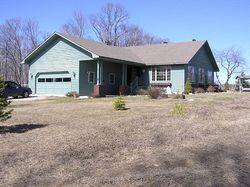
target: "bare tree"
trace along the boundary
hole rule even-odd
[[[108,3],[103,8],[102,6],[101,12],[97,13],[96,15],[92,15],[90,18],[90,22],[94,32],[96,36],[101,42],[106,43],[110,45],[118,46],[120,37],[123,35],[123,27],[127,22],[129,17],[127,12],[124,7],[119,4]]]
[[[1,56],[0,60],[1,68],[1,73],[5,79],[13,80],[20,84],[27,83],[28,73],[28,69],[26,65],[20,63],[27,54],[33,49],[38,46],[39,42],[39,34],[38,23],[34,20],[23,20],[20,18],[16,18],[12,19],[6,20],[4,24],[0,26],[0,51]]]
[[[122,36],[119,40],[119,46],[134,46],[143,45],[143,36],[144,34],[143,29],[142,29],[136,25],[124,25],[123,28],[123,32],[124,32]]]
[[[163,39],[152,34],[145,32],[143,29],[136,25],[124,25],[123,28],[123,32],[124,32],[122,36],[119,40],[119,45],[122,46],[136,46],[141,45],[154,44],[161,43],[166,41],[170,41],[167,39]]]
[[[229,48],[228,48],[221,51],[217,51],[215,54],[217,62],[218,62],[221,69],[226,72],[226,79],[224,85],[228,83],[232,76],[233,75],[242,72],[245,65],[245,59],[244,59],[240,50],[236,49],[233,47]],[[218,73],[216,73],[216,77],[220,85],[223,86],[223,84],[221,81]]]
[[[82,38],[83,37],[86,35],[87,25],[87,21],[85,17],[81,11],[75,11],[73,15],[73,18],[68,21],[68,23],[64,24],[62,27],[63,32],[70,35],[77,36]]]

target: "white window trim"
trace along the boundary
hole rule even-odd
[[[205,69],[203,68],[199,68],[198,71],[198,82],[201,83],[205,83],[205,75],[206,77],[205,73]],[[203,73],[201,74],[202,80],[200,78],[200,71]]]
[[[166,77],[167,81],[170,81],[172,80],[172,67],[171,66],[167,66],[166,71]],[[170,71],[170,79],[168,80],[168,74],[167,76],[168,70],[167,72],[168,68]]]
[[[115,80],[115,73],[109,73],[109,83],[110,85],[114,85],[116,81]],[[113,75],[114,77],[114,82],[112,84],[110,80],[110,75]]]
[[[190,66],[189,64],[188,69],[188,74],[187,79],[188,79],[192,82],[190,83],[195,83],[196,81],[195,71],[195,67],[194,66]],[[192,76],[190,78],[190,68],[192,72]]]
[[[170,82],[172,79],[172,70],[171,66],[152,66],[151,69],[151,80],[149,80],[153,83],[163,83]],[[160,67],[165,67],[165,80],[157,80],[157,68]],[[167,79],[167,70],[170,69],[170,80]],[[153,80],[153,68],[155,68],[155,77],[154,75],[155,80]]]
[[[209,70],[207,70],[207,82],[208,84],[212,84],[213,82],[213,71]]]
[[[93,84],[95,81],[95,72],[94,72],[90,71],[92,72],[87,72],[88,78],[88,83]],[[90,81],[90,74],[92,74],[93,72],[93,81]]]

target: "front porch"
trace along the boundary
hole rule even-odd
[[[121,61],[108,60],[102,59],[90,61],[80,61],[80,70],[79,87],[79,91],[80,95],[91,95],[97,97],[102,97],[108,95],[120,95],[120,94],[124,95],[131,94],[139,86],[140,82],[140,77],[143,73],[143,65],[139,64]]]

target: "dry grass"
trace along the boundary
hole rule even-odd
[[[67,98],[63,98],[39,101],[12,103],[14,109],[13,118],[0,126],[0,186],[65,186],[70,185],[93,186],[220,186],[250,186],[250,117],[249,113],[250,105],[250,94],[227,93],[205,94],[188,96],[187,100],[177,102],[184,102],[187,107],[188,114],[183,116],[170,115],[171,108],[178,100],[170,99],[150,100],[146,97],[125,97],[129,110],[121,111],[113,111],[112,106],[113,98],[78,100]]]

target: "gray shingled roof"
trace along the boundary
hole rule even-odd
[[[107,58],[124,61],[135,63],[139,63],[145,65],[160,65],[183,64],[187,64],[204,44],[209,47],[206,41],[194,41],[177,43],[157,44],[140,46],[128,47],[123,47],[109,46],[103,43],[98,42],[91,40],[84,39],[77,37],[61,33],[55,33],[50,37],[36,49],[24,59],[22,63],[29,61],[29,59],[36,55],[42,48],[46,47],[46,43],[48,43],[56,37],[59,36],[64,38],[70,42],[102,58]],[[214,65],[216,70],[218,67],[211,52],[209,52]]]
[[[110,58],[114,59],[127,61],[132,62],[143,63],[135,54],[130,51],[130,50],[119,47],[106,45],[106,44],[98,42],[91,40],[84,39],[77,37],[76,37],[61,33],[58,33],[58,34],[82,47],[101,57]]]
[[[205,43],[207,41],[190,41],[192,42],[172,43],[162,44],[158,44],[142,46],[130,47],[126,47],[126,49],[128,49],[133,53],[137,55],[142,61],[144,63],[147,65],[177,64],[187,64]]]
[[[140,63],[148,65],[157,65],[180,64],[187,64],[191,59],[204,44],[207,41],[194,41],[178,43],[157,44],[140,46],[124,47],[109,46],[105,44],[98,42],[84,39],[68,35],[66,34],[60,33],[58,34],[90,51],[99,56],[104,57],[122,60]]]

